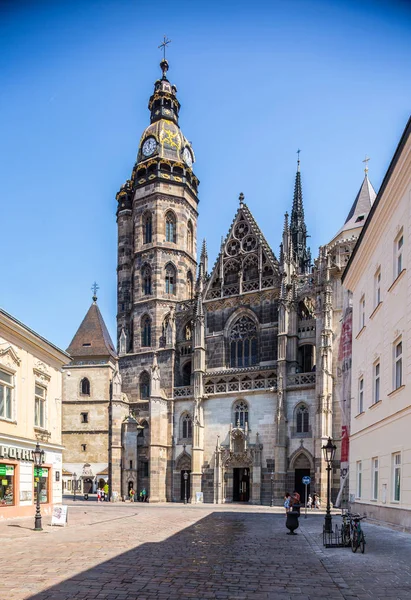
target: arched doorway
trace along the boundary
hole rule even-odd
[[[302,503],[305,497],[305,486],[302,482],[303,477],[311,475],[311,465],[309,459],[305,453],[301,452],[296,458],[294,462],[294,488],[300,495]],[[310,484],[307,487],[307,497],[310,492]]]
[[[185,494],[185,489],[187,489],[187,501],[189,501],[191,496],[191,456],[184,450],[178,459],[176,463],[175,472],[175,489],[176,493],[175,498],[178,501],[184,502]],[[185,484],[184,474],[187,473],[187,479]]]
[[[89,494],[93,492],[93,483],[92,479],[89,478],[85,478],[83,482],[83,486],[84,494]]]
[[[249,502],[250,492],[250,468],[233,468],[233,502]]]

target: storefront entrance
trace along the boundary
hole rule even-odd
[[[248,502],[250,493],[250,468],[233,468],[233,502]]]

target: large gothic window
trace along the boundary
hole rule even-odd
[[[167,265],[166,269],[165,278],[165,290],[166,294],[170,294],[175,295],[176,293],[176,275],[175,268],[171,265]]]
[[[245,258],[243,265],[243,279],[245,282],[248,281],[258,280],[259,278],[258,263],[258,259],[256,255],[250,255]]]
[[[297,408],[296,415],[296,433],[309,433],[309,411],[305,405],[301,405]]]
[[[315,349],[313,345],[309,344],[304,344],[298,348],[298,358],[299,368],[300,372],[307,373],[315,370]]]
[[[189,221],[187,227],[187,250],[191,255],[193,252],[193,227],[191,221]]]
[[[145,244],[153,242],[152,241],[152,216],[150,213],[146,213],[143,217],[143,234],[144,242]]]
[[[237,260],[230,260],[226,262],[224,270],[224,285],[230,285],[238,283],[238,276],[240,265]]]
[[[247,422],[248,425],[248,407],[247,403],[243,401],[240,401],[235,404],[234,409],[234,427],[244,427]]]
[[[182,419],[181,424],[181,431],[182,435],[181,437],[185,439],[189,439],[192,438],[192,420],[190,415],[189,414],[185,414]]]
[[[148,399],[150,396],[150,378],[149,374],[145,371],[141,373],[139,382],[140,386],[140,398],[143,399]]]
[[[191,361],[185,363],[182,370],[182,374],[183,386],[189,386],[191,383],[191,374],[192,368]]]
[[[143,287],[143,291],[144,295],[151,295],[152,293],[152,285],[151,272],[151,268],[147,265],[145,266],[144,266],[142,271]]]
[[[166,219],[165,223],[166,229],[166,241],[169,242],[176,243],[176,220],[174,215],[170,210],[166,215]]]
[[[236,322],[232,328],[229,335],[230,353],[230,366],[239,368],[246,367],[256,364],[258,361],[258,352],[257,329],[255,322],[247,316],[241,316]]]
[[[150,317],[147,315],[142,318],[141,329],[141,334],[142,338],[141,341],[141,345],[144,347],[150,347],[151,345],[151,321]]]

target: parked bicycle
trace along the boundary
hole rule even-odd
[[[343,521],[341,525],[340,532],[341,544],[345,547],[347,547],[351,545],[351,531],[350,520],[351,514],[347,512],[341,515]]]
[[[367,517],[362,516],[358,515],[349,515],[350,521],[351,543],[351,548],[353,553],[357,552],[358,548],[362,549],[361,550],[361,554],[365,552],[365,538],[364,533],[361,526],[361,521]]]

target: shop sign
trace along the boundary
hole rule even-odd
[[[51,525],[58,526],[65,526],[68,522],[68,509],[67,505],[62,505],[58,506],[55,506],[53,509],[52,520]]]
[[[33,461],[33,451],[17,447],[11,446],[0,445],[0,458],[7,458],[11,459],[29,461]]]
[[[3,476],[13,476],[14,474],[14,466],[10,465],[0,465],[0,477]]]
[[[34,470],[34,476],[37,477],[48,477],[48,468],[39,468],[35,467]]]

